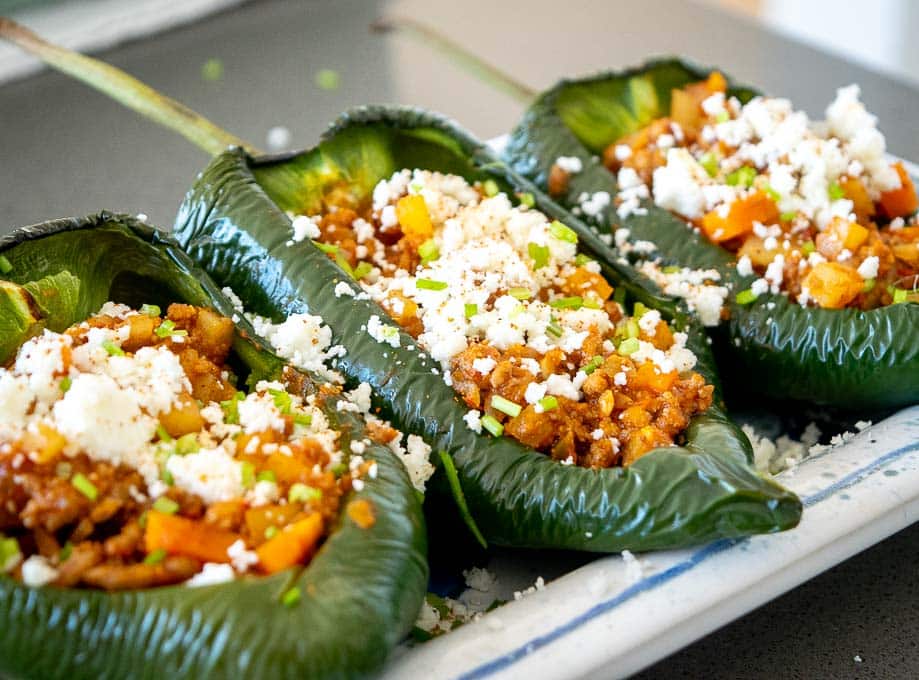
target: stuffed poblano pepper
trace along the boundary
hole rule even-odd
[[[11,677],[338,677],[366,675],[380,666],[391,648],[410,629],[424,596],[427,574],[424,525],[417,494],[402,463],[401,434],[366,412],[362,391],[346,394],[323,362],[329,354],[328,331],[316,317],[297,316],[278,328],[252,317],[278,338],[313,338],[312,348],[293,359],[312,372],[298,371],[266,348],[230,302],[167,236],[131,218],[104,213],[83,219],[59,220],[22,229],[0,239],[0,637],[0,672]]]
[[[216,157],[189,193],[176,221],[176,232],[191,256],[273,326],[297,314],[320,314],[342,348],[335,365],[357,389],[373,391],[375,408],[411,434],[422,435],[433,445],[451,490],[473,530],[496,544],[605,551],[672,547],[793,527],[802,508],[797,497],[752,470],[750,444],[723,413],[705,337],[685,313],[625,265],[591,261],[605,246],[595,235],[498,161],[484,146],[442,118],[413,109],[359,108],[341,119],[315,150],[271,159],[234,148]],[[173,128],[209,151],[239,140],[114,68],[49,45],[22,28],[0,22],[0,32],[54,65]],[[300,341],[292,337],[275,345],[286,356],[298,354]],[[421,459],[425,447],[417,441],[408,456]]]
[[[412,109],[369,107],[346,113],[313,150],[277,158],[254,158],[234,149],[215,158],[187,195],[174,229],[188,254],[256,311],[279,322],[294,312],[320,314],[345,350],[335,366],[353,382],[370,383],[377,407],[398,426],[425,437],[455,479],[476,526],[488,541],[504,545],[571,548],[601,551],[674,547],[722,537],[779,530],[796,525],[801,508],[798,498],[751,470],[749,443],[721,411],[704,334],[674,304],[650,292],[652,285],[621,265],[600,264],[590,254],[602,245],[596,236],[499,162],[486,148],[444,119]]]
[[[511,164],[591,225],[620,256],[628,256],[667,293],[682,296],[708,326],[727,323],[726,364],[747,389],[781,399],[803,400],[848,409],[878,409],[915,403],[919,396],[919,350],[913,332],[919,319],[919,230],[916,189],[903,164],[886,158],[884,137],[860,100],[857,85],[839,89],[823,121],[812,121],[787,100],[762,96],[747,88],[732,86],[719,72],[696,68],[677,60],[663,60],[624,72],[562,82],[538,98],[511,137],[505,155]]]

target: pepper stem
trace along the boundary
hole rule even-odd
[[[507,73],[476,55],[457,43],[428,26],[406,17],[395,16],[380,18],[370,26],[373,31],[381,33],[401,31],[424,45],[442,53],[451,61],[462,67],[473,76],[510,96],[523,104],[528,105],[534,100],[537,94],[535,90],[520,82]]]
[[[219,154],[229,146],[241,147],[251,154],[259,154],[258,149],[219,127],[204,117],[180,103],[160,93],[122,70],[98,60],[50,43],[25,27],[6,17],[0,17],[0,37],[12,42],[25,51],[39,58],[47,65],[74,78],[107,95],[124,106],[161,125],[177,132],[197,146],[210,154]]]

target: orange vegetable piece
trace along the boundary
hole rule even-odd
[[[648,389],[658,393],[662,393],[672,389],[678,378],[677,372],[673,371],[666,373],[662,373],[657,370],[652,362],[645,361],[629,377],[630,386],[642,389]]]
[[[665,432],[651,425],[648,425],[635,432],[631,433],[622,455],[622,465],[628,466],[653,449],[657,447],[665,447],[671,445],[671,439]]]
[[[844,248],[854,252],[868,238],[869,232],[865,227],[841,217],[834,217],[827,231],[834,234],[836,240]]]
[[[296,505],[289,504],[285,505],[270,504],[247,509],[244,516],[246,527],[253,540],[261,540],[270,527],[286,527],[300,510]]]
[[[160,423],[169,435],[175,438],[191,433],[200,432],[206,423],[201,415],[198,403],[187,394],[182,394],[178,404],[169,411],[160,415]]]
[[[414,241],[423,241],[433,236],[433,225],[423,197],[419,195],[410,195],[398,199],[396,206],[396,215],[404,234]]]
[[[912,215],[919,207],[919,197],[917,197],[916,189],[902,163],[898,162],[893,165],[901,180],[901,188],[882,193],[879,201],[879,205],[884,215],[890,219]]]
[[[721,243],[752,232],[754,222],[765,224],[775,223],[779,218],[779,212],[776,203],[765,192],[756,192],[744,198],[736,200],[731,204],[726,217],[722,216],[717,209],[706,214],[702,219],[702,228],[709,239],[717,243]]]
[[[358,499],[348,503],[346,510],[348,517],[358,525],[361,529],[369,529],[375,522],[375,516],[372,505],[367,499]]]
[[[709,75],[705,82],[706,88],[711,92],[725,92],[727,88],[727,82],[723,74],[718,71],[712,71]]]
[[[145,548],[148,553],[161,549],[171,555],[180,555],[195,558],[204,562],[228,563],[230,559],[227,553],[228,548],[241,538],[238,534],[217,528],[203,522],[152,510],[147,513],[145,536]]]
[[[868,229],[856,223],[852,222],[849,226],[846,236],[843,242],[844,247],[852,251],[854,251],[862,245],[868,237],[869,233]]]
[[[857,217],[859,222],[867,222],[874,216],[876,211],[874,203],[871,199],[865,186],[858,178],[847,178],[839,182],[843,190],[845,197],[853,202],[853,209]]]
[[[66,445],[66,439],[54,428],[43,423],[39,423],[36,431],[27,431],[19,443],[22,448],[29,451],[31,456],[37,463],[48,464],[54,461],[59,457]]]
[[[277,452],[268,456],[263,466],[265,470],[269,470],[275,474],[277,482],[281,484],[292,484],[307,478],[310,470],[305,464],[296,458]]]
[[[393,290],[388,293],[388,297],[382,302],[387,311],[399,325],[403,327],[407,326],[413,321],[418,319],[418,307],[414,300],[403,295],[397,290]],[[395,310],[397,306],[396,303],[397,299],[401,301],[401,311],[397,313]]]
[[[715,92],[725,92],[727,85],[726,80],[720,72],[714,71],[703,81],[692,83],[680,89],[672,89],[671,95],[670,118],[677,123],[686,131],[693,135],[697,134],[702,125],[703,113],[701,109],[701,103]]]
[[[841,309],[845,307],[863,290],[864,282],[860,275],[854,270],[836,262],[827,262],[816,265],[803,280],[802,285],[807,288],[811,297],[820,307],[832,309]]]
[[[743,244],[737,252],[738,258],[746,256],[750,259],[753,266],[764,268],[768,266],[779,252],[779,248],[778,243],[775,249],[767,249],[765,243],[764,239],[751,234],[748,238],[744,239]]]
[[[601,275],[590,271],[584,267],[578,267],[565,281],[563,285],[563,290],[567,295],[589,297],[586,293],[593,292],[601,301],[605,301],[613,294],[613,288]]]
[[[259,558],[259,566],[264,573],[272,574],[298,564],[304,563],[314,550],[322,535],[323,527],[323,521],[320,513],[315,513],[286,527],[273,537],[258,547],[255,551]]]

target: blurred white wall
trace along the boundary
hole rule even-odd
[[[919,85],[919,52],[912,46],[919,35],[919,2],[914,0],[786,0],[707,0],[712,4],[756,18],[782,33],[850,60]]]

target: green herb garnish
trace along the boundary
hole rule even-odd
[[[125,352],[116,344],[111,340],[104,340],[101,346],[105,349],[109,356],[125,356]]]
[[[580,309],[583,305],[583,298],[580,296],[568,296],[549,301],[549,306],[554,308],[563,309]]]
[[[558,407],[558,402],[555,396],[550,395],[545,397],[544,397],[537,402],[538,406],[545,412],[553,410]]]
[[[549,225],[549,231],[552,236],[559,240],[574,244],[578,243],[578,237],[575,231],[570,228],[559,221],[555,220]]]
[[[301,596],[301,592],[300,588],[295,586],[289,589],[282,595],[281,602],[285,607],[290,608],[295,606],[300,602]]]
[[[418,278],[416,281],[416,287],[423,290],[440,291],[447,289],[449,285],[447,282],[424,278]]]
[[[166,550],[159,548],[148,554],[144,560],[143,563],[147,565],[155,565],[160,563],[164,560],[167,555]]]
[[[440,256],[439,248],[433,239],[429,239],[420,245],[418,249],[418,253],[421,258],[421,264],[425,265],[432,261],[437,260]]]
[[[624,340],[619,346],[618,351],[620,355],[629,356],[640,349],[639,339],[631,337]]]
[[[153,502],[152,509],[160,513],[170,515],[176,514],[180,507],[178,503],[166,496],[160,496]]]
[[[537,270],[548,265],[550,254],[549,246],[541,245],[531,241],[528,245],[528,253],[534,264],[534,270]]]
[[[726,184],[730,186],[737,186],[750,187],[752,186],[757,175],[756,169],[748,166],[744,166],[728,174],[725,180]]]
[[[72,486],[78,491],[91,501],[95,501],[98,497],[98,490],[94,484],[84,475],[81,473],[77,473],[72,477],[71,482]]]
[[[302,483],[295,483],[290,488],[288,494],[288,501],[291,503],[300,502],[304,503],[316,500],[322,497],[322,491]]]
[[[746,305],[750,304],[756,300],[758,296],[751,289],[747,289],[737,293],[736,298],[736,302],[741,305]]]
[[[481,425],[496,438],[503,434],[504,428],[502,424],[497,419],[490,415],[486,415],[481,418]]]
[[[518,416],[522,410],[521,406],[499,395],[493,395],[491,401],[491,407],[513,418]]]

